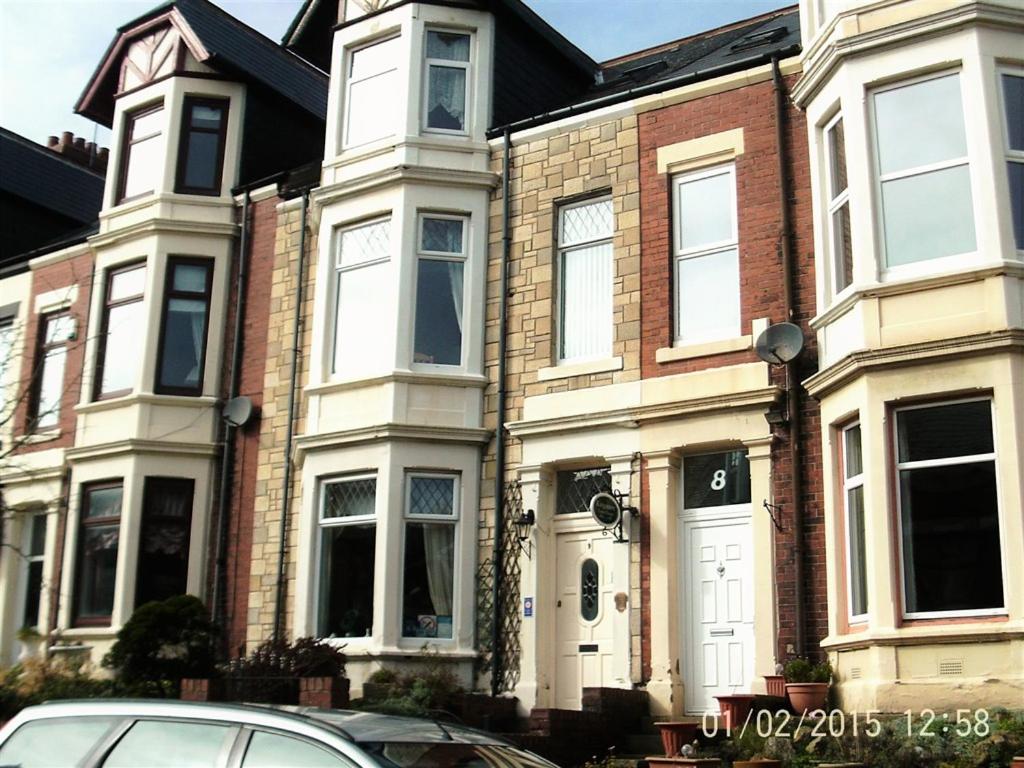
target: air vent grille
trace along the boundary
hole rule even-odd
[[[938,668],[938,674],[941,676],[959,676],[963,674],[964,663],[962,659],[947,659],[939,661]]]
[[[856,680],[862,678],[862,668],[858,666],[856,667],[851,667],[849,671],[849,678],[852,680]]]

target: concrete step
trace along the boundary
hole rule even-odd
[[[647,733],[629,734],[618,740],[616,751],[622,755],[635,756],[661,755],[664,751],[660,735]]]

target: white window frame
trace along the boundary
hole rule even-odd
[[[865,594],[865,603],[868,610],[861,614],[854,613],[853,584],[853,564],[851,512],[849,502],[850,492],[858,488],[865,489],[865,477],[863,457],[863,431],[861,431],[861,447],[860,456],[861,472],[853,476],[848,476],[849,457],[847,436],[853,429],[860,429],[861,423],[857,421],[844,427],[840,433],[842,460],[841,464],[842,482],[842,502],[845,539],[844,543],[845,549],[847,592],[847,618],[850,624],[868,622],[870,607],[869,595]],[[866,529],[866,510],[862,509],[865,525],[865,561],[863,565],[866,569],[869,562],[866,551],[867,546]]]
[[[461,602],[461,579],[462,565],[460,556],[462,528],[459,524],[461,513],[461,473],[457,471],[439,470],[406,470],[404,480],[403,509],[401,529],[401,553],[399,564],[401,570],[400,587],[397,603],[398,636],[401,641],[425,642],[451,645],[455,646],[459,633],[459,610]],[[427,638],[404,635],[405,563],[407,540],[407,526],[409,522],[428,522],[432,524],[446,524],[453,527],[452,612],[452,638],[439,637]],[[452,479],[452,516],[421,514],[412,514],[411,509],[412,478],[441,479]]]
[[[330,328],[330,375],[334,378],[342,378],[343,374],[338,374],[338,325],[341,308],[341,282],[344,275],[361,269],[374,267],[390,262],[393,246],[392,232],[393,216],[389,213],[385,215],[349,223],[336,227],[332,234],[333,240],[331,248],[332,258],[333,300],[332,305],[333,317]],[[387,223],[389,230],[389,248],[385,254],[376,258],[348,265],[341,265],[343,235],[346,232],[383,223]]]
[[[399,67],[398,61],[391,69],[382,70],[361,78],[355,79],[351,77],[353,57],[358,53],[378,45],[384,44],[400,38],[400,35],[391,35],[369,41],[353,46],[345,51],[345,85],[341,132],[342,139],[341,144],[342,149],[365,146],[397,134],[399,130],[398,125],[392,126],[392,132],[365,141],[355,142],[350,141],[350,128],[352,104],[351,91],[353,85],[365,82],[398,71]]]
[[[475,36],[470,30],[435,27],[425,27],[423,35],[423,74],[421,120],[422,130],[426,133],[433,133],[457,136],[468,136],[471,130],[473,71],[472,63],[474,59],[475,47]],[[465,70],[465,111],[462,129],[447,129],[428,126],[428,113],[431,66],[441,66],[451,68],[461,68]],[[446,59],[436,59],[427,57],[427,37],[430,32],[465,36],[469,38],[469,61],[463,62]]]
[[[871,160],[874,192],[877,212],[875,228],[878,246],[880,279],[884,281],[915,277],[957,267],[978,254],[978,233],[977,198],[974,187],[974,175],[971,171],[971,139],[968,120],[963,100],[963,69],[957,68],[908,78],[871,89],[868,93],[869,132],[873,156]],[[886,226],[884,208],[883,187],[885,183],[962,166],[967,166],[972,203],[970,214],[974,223],[975,246],[973,250],[945,256],[924,259],[906,264],[889,266],[886,245]],[[961,157],[883,174],[880,167],[880,147],[875,100],[879,94],[954,75],[958,77],[961,97],[960,107],[965,133],[966,154]]]
[[[467,214],[436,213],[429,210],[418,212],[416,234],[416,262],[415,266],[416,286],[413,298],[412,317],[411,353],[415,353],[415,347],[419,270],[420,260],[459,262],[463,264],[463,303],[462,312],[463,322],[460,347],[460,359],[458,364],[418,363],[411,359],[411,366],[417,370],[453,371],[465,368],[467,351],[466,339],[467,299],[466,293],[469,231],[470,219]],[[459,253],[427,250],[423,247],[423,227],[425,219],[449,220],[462,222],[462,241]]]
[[[902,617],[909,620],[998,616],[1007,615],[1006,592],[1007,580],[1005,550],[1003,539],[1004,524],[1000,490],[997,452],[919,461],[900,462],[898,449],[899,441],[899,413],[915,410],[927,409],[972,402],[988,402],[994,450],[997,445],[996,424],[994,409],[994,400],[990,397],[983,397],[935,401],[896,408],[892,412],[891,434],[894,466],[892,477],[896,496],[897,538],[899,558],[899,574]],[[926,612],[911,612],[907,610],[905,555],[903,541],[901,471],[981,462],[991,460],[995,466],[997,514],[1001,563],[1002,569],[1003,603],[1001,607],[982,609]]]
[[[835,298],[847,292],[856,281],[856,276],[852,275],[849,284],[839,288],[840,275],[845,278],[844,254],[840,250],[834,223],[834,216],[843,206],[847,206],[847,216],[851,217],[848,174],[846,187],[834,196],[833,191],[837,179],[836,169],[833,165],[833,132],[837,125],[843,123],[844,136],[842,152],[846,157],[845,124],[841,109],[825,124],[822,130],[823,146],[825,151],[824,164],[826,170],[825,177],[825,193],[824,197],[827,201],[827,219],[825,225],[827,236],[826,251],[830,256],[829,294]],[[851,244],[850,242],[852,264],[852,241]]]
[[[1009,117],[1003,85],[1003,76],[1017,77],[1024,80],[1024,67],[1004,65],[996,67],[998,97],[1001,116],[1000,120],[1004,151],[1005,167],[1012,163],[1024,165],[1024,148],[1014,149],[1010,147],[1009,124]],[[1024,241],[1019,246],[1015,241],[1015,234],[1011,217],[1010,233],[1012,242],[1018,253],[1024,253]],[[1009,198],[1010,191],[1009,186],[1009,176],[1007,172],[1007,194],[1010,201],[1010,212],[1012,218],[1012,198]]]
[[[40,631],[46,623],[42,618],[47,612],[46,596],[48,589],[45,567],[47,543],[49,532],[49,520],[47,511],[38,511],[25,514],[22,522],[20,572],[18,580],[19,588],[17,603],[17,613],[18,629],[29,628]],[[33,563],[40,563],[42,570],[38,609],[35,624],[25,625],[20,623],[27,607],[29,580],[29,569]],[[39,518],[43,519],[43,551],[35,555],[31,554],[32,535],[35,522]]]
[[[556,309],[557,313],[557,331],[555,341],[557,345],[557,362],[562,365],[609,358],[612,354],[614,341],[614,273],[615,257],[614,248],[615,220],[614,201],[610,195],[600,195],[558,206],[557,283]],[[572,251],[606,244],[610,247],[610,254],[611,283],[609,287],[609,311],[607,319],[607,347],[596,354],[571,357],[564,356],[566,334],[565,325],[565,296],[566,286],[564,265],[566,254]],[[611,228],[607,235],[566,244],[563,239],[565,213],[571,209],[607,202],[612,203]]]
[[[742,297],[739,303],[739,313],[736,318],[736,326],[731,333],[723,336],[707,336],[683,337],[682,314],[679,272],[681,264],[684,260],[696,259],[735,249],[739,274],[738,211],[735,162],[730,162],[672,176],[672,225],[673,251],[672,274],[673,296],[673,346],[683,346],[740,337],[742,318]],[[732,230],[728,239],[689,248],[682,247],[682,236],[679,191],[682,185],[721,175],[727,175],[730,180],[730,202],[732,214]],[[739,280],[734,287],[739,296],[740,286]]]
[[[383,531],[377,509],[380,489],[379,476],[377,472],[361,472],[352,474],[335,475],[320,477],[318,483],[313,571],[313,590],[312,635],[319,636],[321,621],[321,608],[323,577],[322,561],[323,555],[323,533],[325,528],[374,525],[375,531],[375,549],[379,550],[380,537]],[[324,518],[326,492],[328,485],[360,481],[371,480],[375,481],[374,496],[374,509],[373,514],[334,518]],[[346,643],[368,641],[380,631],[375,619],[378,612],[377,602],[385,596],[377,594],[380,581],[377,577],[377,565],[380,559],[375,555],[375,572],[373,576],[373,611],[371,615],[371,636],[349,636],[336,638],[339,642]]]

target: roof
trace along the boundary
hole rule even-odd
[[[104,187],[104,176],[69,160],[41,145],[0,127],[0,190],[56,212],[82,224],[94,223],[101,207]]]
[[[605,62],[602,66],[602,81],[592,89],[592,95],[603,95],[628,90],[642,84],[660,82],[686,75],[721,69],[735,63],[740,70],[752,57],[767,57],[789,51],[800,45],[800,22],[798,8],[786,8],[705,32]]]
[[[324,72],[232,16],[207,0],[176,0],[159,7],[119,28],[118,32],[76,106],[76,112],[109,126],[113,116],[113,98],[117,87],[118,73],[116,63],[122,50],[139,27],[169,14],[170,23],[177,23],[179,16],[193,34],[184,36],[187,42],[192,36],[202,47],[198,50],[190,48],[197,59],[211,67],[266,87],[322,121],[326,118],[328,79]]]

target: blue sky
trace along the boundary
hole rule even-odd
[[[161,3],[157,0],[0,0],[0,125],[36,141],[45,142],[47,136],[69,130],[90,140],[95,135],[101,145],[109,145],[109,131],[73,114],[73,106],[114,35],[117,27]],[[598,61],[665,42],[784,6],[786,0],[526,0],[527,4],[564,35]],[[279,40],[301,4],[301,0],[214,0],[218,5],[271,38]]]

